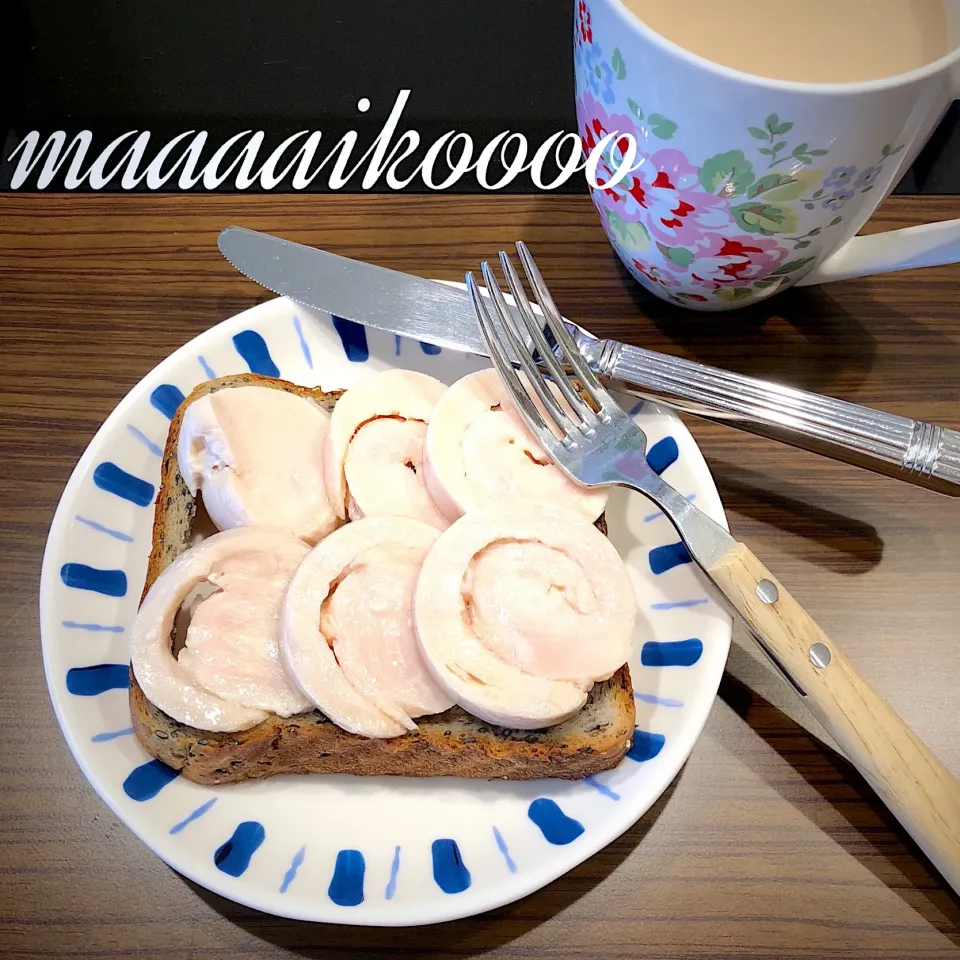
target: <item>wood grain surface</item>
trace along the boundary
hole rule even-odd
[[[100,423],[133,385],[172,350],[213,324],[269,296],[222,261],[215,244],[220,228],[234,222],[410,272],[453,280],[521,237],[530,245],[562,311],[603,334],[960,429],[960,267],[937,268],[788,293],[761,309],[710,318],[682,313],[642,294],[619,266],[585,197],[101,197],[0,196],[0,676],[0,955],[7,957],[377,958],[381,957],[878,958],[960,958],[960,902],[739,630],[718,699],[688,763],[655,807],[618,841],[548,888],[491,914],[434,928],[385,930],[298,924],[259,914],[200,890],[167,868],[119,823],[87,784],[60,735],[44,685],[38,629],[37,582],[48,525],[69,473]],[[766,563],[954,774],[960,773],[960,502],[715,425],[689,421],[724,498],[732,529]],[[872,230],[960,216],[960,198],[896,199],[886,203]]]

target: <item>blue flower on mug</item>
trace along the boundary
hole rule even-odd
[[[856,166],[841,166],[833,169],[823,182],[823,187],[827,189],[843,187],[852,180],[856,171]]]
[[[593,43],[579,48],[584,51],[584,76],[591,91],[608,105],[613,104],[615,99],[613,87],[614,73],[613,69],[604,57],[603,52],[598,44]]]
[[[848,188],[843,188],[835,191],[832,196],[823,201],[822,207],[829,210],[838,211],[842,209],[846,202],[854,197],[855,191]]]
[[[862,189],[873,186],[882,171],[881,165],[874,165],[864,169],[857,178],[854,185],[858,189]]]

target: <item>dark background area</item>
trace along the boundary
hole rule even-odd
[[[9,153],[28,130],[93,130],[100,145],[126,130],[150,130],[157,145],[188,129],[208,130],[214,144],[244,129],[264,130],[270,145],[301,129],[320,130],[330,146],[348,129],[358,130],[361,146],[374,138],[401,88],[412,90],[403,123],[421,133],[426,145],[448,129],[470,133],[479,145],[505,129],[523,132],[534,147],[557,130],[575,130],[571,32],[574,0],[111,0],[0,0],[0,140],[5,146],[0,168],[0,190],[10,182]],[[960,193],[960,134],[955,106],[897,191],[903,193]],[[466,192],[481,188],[466,176],[452,190]],[[356,105],[361,96],[373,101],[369,113],[359,114]],[[561,191],[584,190],[582,178],[574,177]],[[512,190],[536,190],[530,182],[519,177]],[[311,189],[327,189],[322,175]]]

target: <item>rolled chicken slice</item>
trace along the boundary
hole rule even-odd
[[[592,523],[604,510],[607,494],[603,489],[588,490],[572,481],[555,465],[529,432],[495,369],[491,368],[467,375],[452,385],[438,402],[429,421],[424,447],[424,469],[427,489],[441,511],[451,522],[470,510],[511,500],[525,499],[572,509]],[[566,405],[557,387],[549,385],[562,406]]]
[[[305,695],[331,720],[349,732],[369,737],[389,738],[416,728],[413,718],[444,711],[454,704],[427,669],[413,631],[412,598],[421,565],[440,532],[422,521],[396,517],[371,517],[352,522],[334,532],[314,549],[293,577],[283,606],[281,652],[288,674],[294,678]]]
[[[178,437],[178,460],[180,473],[193,496],[200,490],[206,510],[219,530],[261,525],[279,528],[313,545],[338,526],[338,518],[326,495],[323,468],[323,447],[329,429],[330,415],[308,399],[281,389],[259,386],[242,386],[222,389],[194,400],[185,412]]]
[[[470,512],[443,533],[423,563],[415,595],[414,622],[421,649],[435,677],[454,700],[467,711],[491,723],[523,730],[559,724],[582,708],[593,682],[608,678],[629,659],[637,603],[629,576],[614,546],[579,512],[551,505],[533,509],[527,503],[515,502]]]
[[[447,388],[443,383],[424,374],[405,370],[392,370],[375,374],[347,390],[337,402],[331,418],[324,458],[327,495],[339,518],[355,520],[362,517],[381,516],[411,517],[443,529],[448,523],[427,490],[423,476],[423,444],[429,419],[436,404]]]
[[[143,600],[131,634],[131,664],[137,680],[148,700],[179,722],[207,731],[235,731],[250,728],[274,713],[286,717],[310,709],[311,704],[287,678],[279,657],[279,615],[284,593],[295,570],[311,549],[302,541],[283,531],[262,527],[246,527],[215,534],[187,550],[158,577]],[[175,655],[173,649],[174,621],[185,602],[193,609],[184,647]]]

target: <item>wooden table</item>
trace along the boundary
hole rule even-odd
[[[10,958],[61,957],[388,957],[890,958],[960,958],[960,905],[850,766],[827,745],[803,709],[738,631],[718,700],[688,763],[664,797],[619,841],[543,891],[482,917],[433,928],[384,931],[291,923],[259,914],[200,890],[169,870],[117,821],[89,787],[60,736],[43,684],[36,586],[47,528],[66,479],[97,427],[130,388],[173,349],[221,319],[267,297],[220,258],[215,243],[219,228],[233,221],[402,270],[453,279],[520,237],[530,243],[562,309],[606,334],[960,429],[960,267],[933,269],[787,294],[759,313],[693,320],[643,296],[619,267],[585,198],[327,197],[10,197],[0,198],[0,623],[0,955]],[[694,421],[689,423],[714,473],[733,529],[756,549],[934,751],[960,775],[960,503],[725,428]],[[960,215],[960,198],[888,201],[877,229]]]

